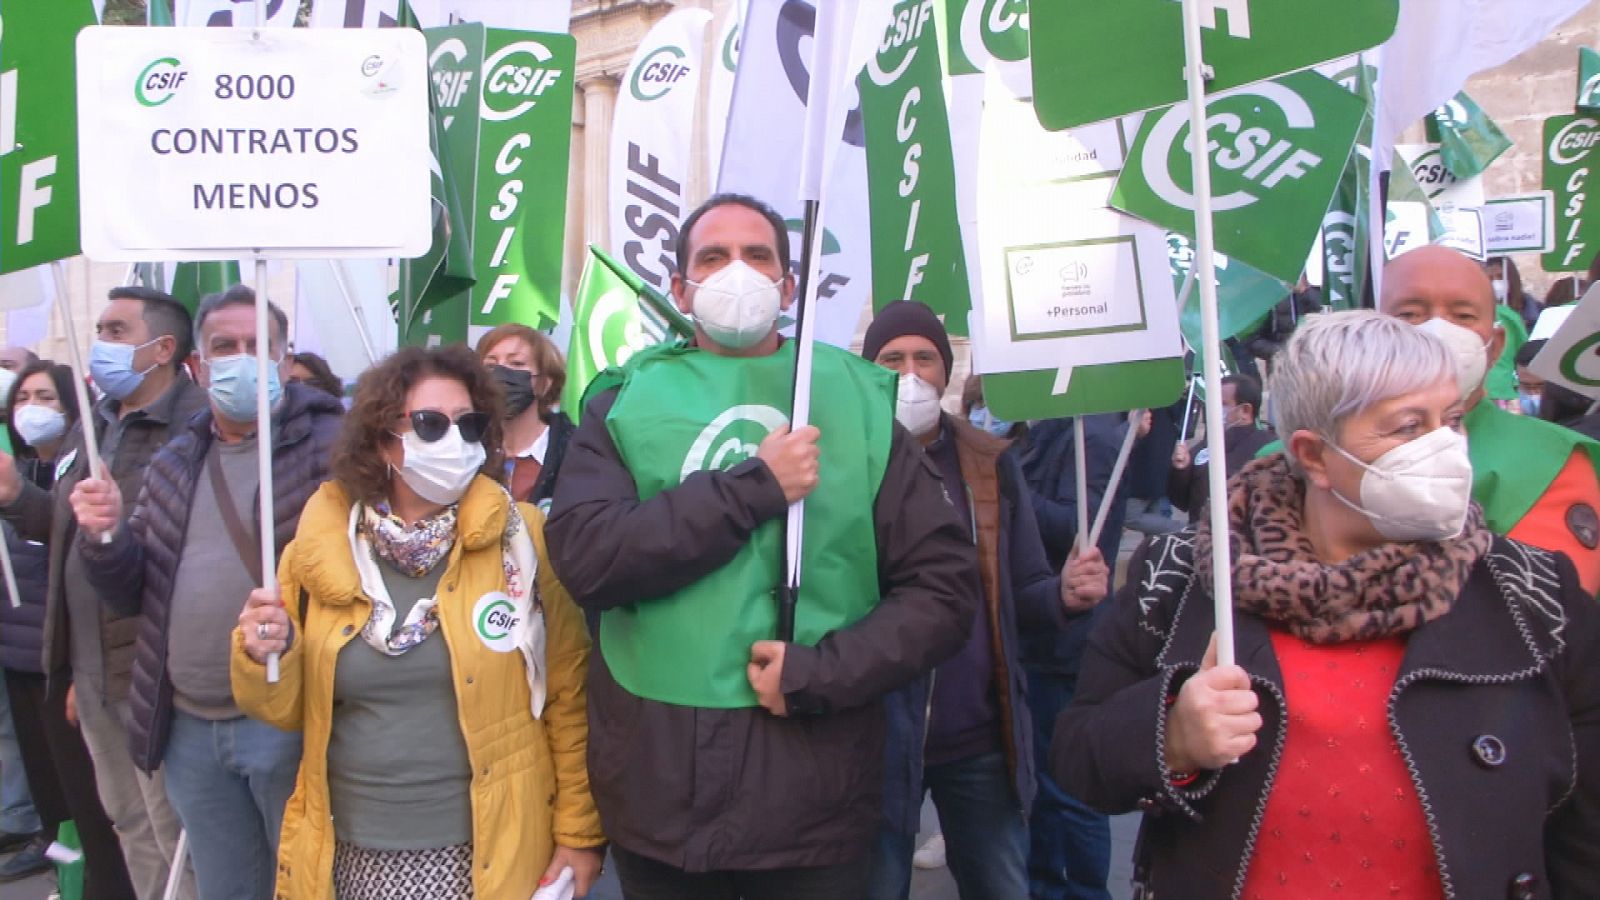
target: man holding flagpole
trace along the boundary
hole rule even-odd
[[[597,378],[566,460],[547,531],[555,564],[578,603],[601,616],[589,683],[591,784],[627,897],[858,897],[865,892],[870,851],[880,822],[884,743],[883,697],[954,654],[967,640],[979,596],[973,545],[931,465],[896,419],[893,375],[834,347],[816,347],[816,384],[826,386],[812,409],[813,426],[788,431],[795,348],[777,332],[779,313],[795,299],[785,228],[777,213],[751,196],[717,195],[689,215],[681,229],[671,293],[697,329],[694,341],[652,347]],[[794,642],[775,642],[783,519],[790,504],[806,499],[805,582],[798,598]]]

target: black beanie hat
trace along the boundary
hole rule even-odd
[[[927,305],[914,301],[895,301],[884,307],[871,322],[865,334],[862,356],[870,361],[875,360],[885,344],[900,337],[911,335],[921,336],[932,342],[940,354],[944,364],[944,374],[946,381],[951,378],[953,366],[953,354],[947,333],[943,325]]]

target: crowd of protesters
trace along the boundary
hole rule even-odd
[[[1000,419],[972,376],[962,390],[946,325],[924,304],[881,304],[857,353],[818,344],[810,424],[788,426],[796,347],[778,328],[796,293],[786,224],[757,198],[718,194],[684,220],[670,292],[696,334],[642,351],[589,384],[581,409],[560,409],[566,366],[546,335],[504,324],[469,347],[403,348],[363,372],[349,395],[321,358],[289,352],[287,319],[273,306],[267,342],[271,434],[257,435],[256,295],[238,285],[190,309],[147,287],[111,290],[88,360],[96,403],[79,409],[71,369],[19,350],[0,353],[8,454],[0,457],[0,511],[19,595],[0,607],[5,713],[0,756],[0,880],[35,874],[64,822],[75,824],[88,900],[204,900],[585,897],[609,865],[627,898],[908,898],[924,801],[937,808],[943,858],[962,898],[1109,898],[1110,815],[1143,811],[1133,879],[1146,897],[1600,897],[1600,448],[1587,406],[1527,371],[1535,344],[1508,347],[1508,333],[1539,312],[1509,260],[1483,265],[1433,246],[1391,262],[1375,309],[1328,313],[1293,299],[1261,346],[1266,379],[1239,372],[1222,382],[1226,450],[1178,423],[1187,408],[1027,422]],[[1229,544],[1233,660],[1218,660],[1212,546]],[[1123,554],[1123,529],[1166,501],[1186,515]],[[262,572],[260,454],[269,456],[276,572]],[[1116,477],[1131,444],[1163,478]],[[1501,357],[1518,391],[1506,405],[1487,397]],[[787,512],[804,500],[804,541],[787,541]],[[1225,503],[1229,534],[1214,535],[1206,508]],[[784,589],[790,552],[803,572],[797,599]],[[1209,495],[1209,467],[1226,467],[1227,496]],[[83,444],[84,419],[98,436],[98,459]],[[1097,541],[1079,529],[1105,507]]]

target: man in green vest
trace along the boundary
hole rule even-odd
[[[1474,473],[1473,493],[1493,531],[1541,548],[1566,553],[1575,564],[1586,591],[1600,593],[1600,445],[1576,432],[1533,417],[1508,413],[1486,398],[1483,385],[1486,372],[1505,350],[1505,333],[1496,323],[1496,302],[1491,282],[1481,266],[1456,251],[1435,245],[1416,249],[1396,258],[1385,268],[1380,300],[1380,310],[1434,332],[1455,350],[1468,413],[1464,421]]]
[[[589,773],[625,895],[658,897],[858,897],[864,895],[883,789],[884,697],[954,654],[968,639],[980,592],[974,546],[932,465],[895,418],[895,377],[885,370],[830,345],[815,346],[812,426],[788,430],[796,348],[777,333],[779,313],[795,299],[787,230],[780,216],[755,198],[728,194],[712,197],[681,224],[672,294],[696,325],[695,340],[646,350],[589,386],[582,424],[570,444],[546,532],[555,568],[577,601],[599,619],[589,685]],[[792,643],[774,641],[786,509],[805,500],[804,564]]]

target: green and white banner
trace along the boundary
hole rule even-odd
[[[427,30],[437,119],[442,131],[443,179],[458,190],[468,229],[474,281],[468,295],[466,324],[480,329],[514,321],[542,329],[558,321],[573,96],[575,43],[571,35],[501,30],[468,24]],[[434,323],[457,312],[436,306],[430,309]]]
[[[708,183],[714,183],[720,169],[738,63],[742,24],[741,19],[743,2],[734,4],[734,9],[727,16],[716,42],[716,54],[709,67],[710,80],[705,120],[707,158],[705,162]]]
[[[1214,254],[1214,268],[1217,293],[1220,337],[1225,341],[1250,330],[1280,302],[1290,294],[1290,286],[1284,282],[1256,271],[1221,254]],[[1181,293],[1189,277],[1196,251],[1188,235],[1168,233],[1167,242],[1174,290]],[[1180,312],[1180,328],[1190,348],[1204,347],[1200,317],[1200,293],[1197,286],[1192,286]]]
[[[653,26],[635,52],[622,81],[612,124],[609,173],[610,251],[657,292],[667,292],[676,267],[674,255],[678,242],[678,223],[687,215],[686,190],[692,171],[696,103],[699,96],[705,30],[713,15],[707,9],[683,8],[667,15]]]
[[[79,254],[79,204],[74,43],[81,29],[95,24],[95,13],[88,0],[6,0],[0,7],[0,273],[16,271]]]
[[[624,364],[636,352],[660,341],[693,336],[693,325],[666,299],[655,292],[629,269],[591,244],[573,303],[574,318],[567,355],[567,378],[561,401],[562,408],[576,422],[580,420],[583,394],[594,377],[604,370]]]
[[[1366,104],[1355,147],[1345,165],[1322,223],[1320,241],[1323,303],[1335,310],[1358,308],[1371,259],[1369,193],[1371,181],[1371,147],[1374,116],[1372,106],[1378,70],[1363,53],[1317,69]]]
[[[1600,52],[1588,47],[1582,47],[1579,51],[1579,62],[1578,81],[1575,108],[1578,112],[1600,113]]]
[[[1317,237],[1324,215],[1353,147],[1367,105],[1319,73],[1303,72],[1213,95],[1208,101],[1206,149],[1212,159],[1213,211],[1217,251],[1288,283],[1298,280]],[[1195,217],[1187,104],[1147,115],[1112,195],[1112,206],[1173,231],[1193,236]]]
[[[1543,188],[1553,193],[1555,204],[1555,229],[1553,249],[1541,257],[1541,267],[1548,272],[1585,272],[1600,243],[1600,205],[1589,201],[1594,192],[1590,179],[1600,163],[1600,118],[1587,115],[1568,115],[1546,118],[1543,131]]]
[[[1532,194],[1500,197],[1486,202],[1483,211],[1487,252],[1491,255],[1503,255],[1513,253],[1546,253],[1553,249],[1555,226],[1555,206],[1553,192],[1541,191]]]
[[[1459,92],[1453,100],[1431,113],[1425,121],[1428,141],[1439,144],[1444,167],[1454,176],[1461,179],[1471,179],[1481,175],[1491,164],[1514,144],[1487,114],[1464,92]]]
[[[956,203],[956,178],[950,124],[945,102],[937,23],[932,0],[902,0],[894,9],[892,24],[858,81],[866,142],[872,249],[873,303],[875,310],[897,300],[920,300],[943,317],[948,331],[964,335],[971,304],[966,261]]]
[[[1118,0],[1098,3],[1060,1],[1035,3],[1031,23],[1036,104],[1041,122],[1050,129],[1063,129],[1176,103],[1186,99],[1183,4],[1172,0]],[[1247,0],[1186,0],[1200,6],[1204,62],[1216,73],[1206,90],[1216,92],[1268,79],[1377,46],[1393,35],[1399,15],[1399,0],[1342,0],[1338,3],[1264,2]]]
[[[1590,288],[1528,367],[1533,374],[1591,398],[1600,398],[1600,283]]]

